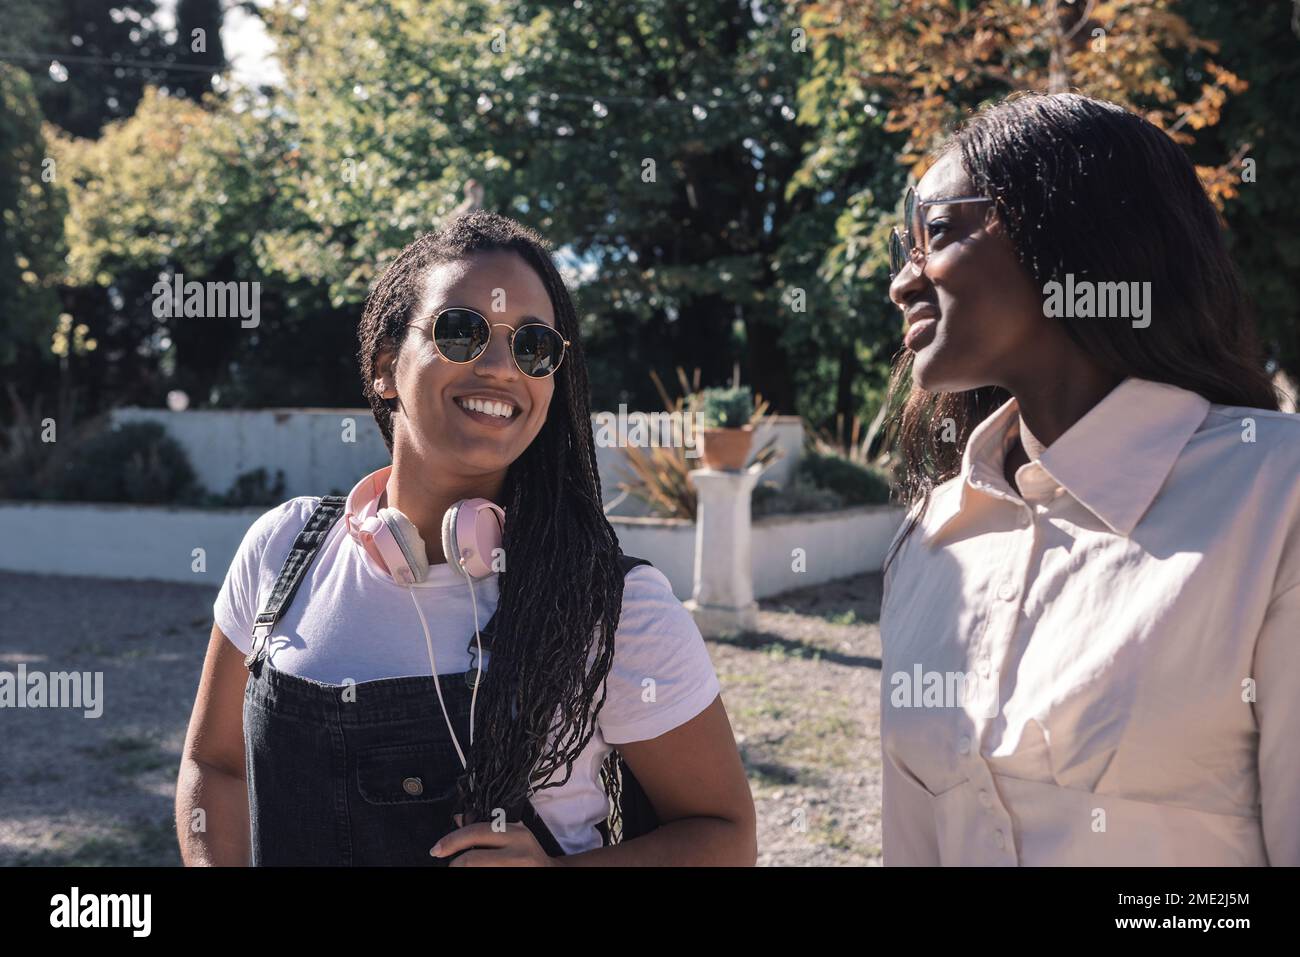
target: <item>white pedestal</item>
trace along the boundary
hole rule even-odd
[[[754,599],[752,577],[750,499],[759,476],[759,471],[720,471],[699,468],[687,476],[698,492],[695,552],[695,578],[692,598],[685,603],[704,636],[717,636],[755,629],[757,624],[757,605]]]

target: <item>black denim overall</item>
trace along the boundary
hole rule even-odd
[[[252,866],[446,865],[450,859],[430,857],[429,848],[457,826],[451,816],[458,810],[457,783],[463,771],[444,718],[432,676],[404,676],[343,685],[326,684],[273,669],[267,657],[270,631],[291,601],[308,568],[345,506],[343,496],[324,496],[297,537],[265,606],[256,618],[243,711]],[[468,749],[470,705],[476,670],[439,676],[444,701],[462,747]],[[507,820],[524,822],[549,856],[565,853],[528,800],[507,812]],[[624,765],[623,791],[645,806],[644,796]],[[647,561],[623,557],[624,572]],[[604,844],[610,841],[604,821],[597,828]],[[486,646],[495,615],[481,631]],[[481,680],[485,686],[492,678],[485,668]]]

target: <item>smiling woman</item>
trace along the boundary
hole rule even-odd
[[[381,429],[397,410],[396,423],[403,434],[392,442],[395,471],[401,476],[404,456],[427,460],[438,445],[446,468],[448,455],[466,474],[494,475],[498,484],[504,480],[504,469],[527,449],[545,425],[556,382],[552,374],[525,375],[514,350],[518,328],[530,329],[536,323],[558,335],[554,308],[542,277],[519,253],[508,249],[469,250],[461,257],[419,267],[406,262],[413,246],[391,266],[411,287],[398,294],[403,302],[410,298],[414,316],[399,315],[399,325],[391,331],[380,326],[396,317],[378,304],[385,302],[387,274],[377,285],[361,325],[363,351],[372,335],[386,335],[373,354],[362,359],[362,373],[375,397],[384,403],[375,413]],[[515,410],[504,422],[480,409],[466,408],[463,400],[472,399],[509,404]],[[440,507],[454,500],[426,503],[430,516],[441,515]],[[496,319],[495,327],[483,316],[484,311]],[[481,303],[483,312],[475,311],[469,303]]]
[[[601,507],[583,355],[572,303],[541,237],[503,216],[473,211],[410,244],[371,290],[359,328],[361,382],[394,462],[360,480],[346,500],[302,496],[269,511],[249,530],[213,609],[216,623],[178,788],[178,821],[216,780],[239,781],[204,834],[178,829],[185,861],[332,864],[752,864],[756,858],[753,802],[703,639],[661,572],[623,554]],[[612,806],[633,819],[607,820]]]
[[[1185,154],[1164,132],[1120,107],[1071,93],[1011,98],[978,114],[951,139],[905,203],[905,226],[891,239],[892,296],[908,329],[893,385],[901,402],[892,434],[910,510],[886,561],[882,614],[883,851],[886,864],[1183,865],[1300,864],[1300,645],[1300,418],[1279,412],[1216,214]],[[1118,322],[1057,308],[1043,297],[1076,275],[1099,287],[1149,289],[1139,321]],[[921,674],[957,679],[962,700],[891,695],[890,690]]]

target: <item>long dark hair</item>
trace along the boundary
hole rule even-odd
[[[1059,318],[1071,339],[1107,372],[1176,385],[1220,404],[1278,409],[1277,393],[1263,367],[1254,322],[1236,270],[1226,250],[1220,219],[1185,152],[1159,128],[1117,105],[1076,94],[1021,93],[972,115],[938,151],[937,157],[956,150],[977,192],[992,199],[1022,264],[1039,288],[1068,274],[1087,281],[1148,281],[1159,313],[1145,329],[1087,319]],[[914,511],[890,554],[890,559],[920,520],[934,487],[958,474],[967,441],[975,426],[1012,396],[993,386],[957,393],[929,393],[911,383],[912,352],[903,349],[894,364],[888,394],[895,411],[889,419],[890,444],[899,457],[900,497]],[[958,441],[942,441],[936,426],[950,418]]]
[[[555,377],[555,389],[544,425],[532,443],[508,468],[501,501],[507,515],[503,543],[507,563],[499,578],[499,599],[491,637],[491,668],[478,695],[475,740],[468,758],[469,770],[460,783],[467,822],[488,819],[495,809],[515,810],[534,788],[564,784],[572,772],[572,764],[594,733],[593,713],[603,705],[624,589],[618,540],[603,511],[590,417],[588,378],[573,302],[553,262],[549,244],[534,231],[500,214],[473,210],[408,244],[373,286],[360,321],[358,358],[363,387],[390,453],[393,449],[393,412],[397,399],[382,399],[373,389],[375,361],[381,348],[397,348],[405,324],[420,304],[430,268],[481,252],[507,251],[519,254],[541,277],[552,304],[558,331],[572,344]],[[612,774],[605,787],[616,791],[618,781]]]

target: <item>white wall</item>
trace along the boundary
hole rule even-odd
[[[197,583],[219,586],[248,526],[266,509],[214,510],[120,504],[0,501],[0,569],[21,572]],[[348,492],[363,475],[391,461],[368,409],[317,409],[186,411],[119,409],[112,416],[116,422],[158,421],[186,450],[204,485],[211,491],[225,492],[239,475],[262,466],[272,481],[277,468],[285,473],[285,498]],[[791,516],[769,516],[753,522],[751,561],[755,597],[879,569],[886,548],[904,513],[898,508],[877,506]],[[625,553],[650,560],[668,577],[679,600],[691,598],[694,587],[695,524],[686,521],[637,516],[637,503],[629,501],[610,515]],[[803,430],[798,417],[781,417],[755,434],[756,447],[773,434],[787,454],[763,478],[784,483],[802,452]],[[596,448],[606,501],[616,496],[621,448]],[[806,571],[798,572],[791,567],[794,548],[803,549]],[[344,440],[349,419],[355,431],[354,441]]]
[[[285,500],[300,495],[346,494],[364,475],[390,463],[391,459],[369,408],[335,409],[200,410],[180,412],[157,409],[123,408],[112,411],[113,423],[158,422],[185,450],[202,485],[210,492],[225,493],[240,474],[265,467],[269,483],[274,481],[277,468],[285,473]],[[798,416],[781,416],[755,432],[755,449],[774,435],[785,454],[762,478],[784,485],[802,453],[803,427]],[[595,447],[604,500],[607,504],[616,498],[626,452],[618,447]],[[611,511],[611,515],[646,516],[651,511],[631,495]],[[344,441],[346,421],[352,420],[355,441]]]
[[[210,492],[225,493],[240,474],[265,467],[269,483],[274,481],[277,468],[285,474],[285,500],[300,495],[346,494],[365,474],[392,462],[369,409],[329,409],[199,410],[179,412],[155,409],[123,408],[112,411],[113,423],[154,422],[161,424],[186,452],[201,484]],[[345,425],[351,419],[355,441],[344,441]]]
[[[754,520],[751,533],[753,556],[753,588],[756,596],[763,597],[864,572],[880,570],[889,544],[906,514],[905,509],[887,505],[858,507],[829,512],[771,516]],[[794,572],[794,548],[803,549],[804,572]]]
[[[149,579],[219,586],[246,530],[263,509],[207,510],[130,505],[0,501],[0,569],[19,572],[129,579]],[[753,525],[752,564],[756,597],[765,597],[793,588],[878,569],[885,550],[904,513],[898,508],[876,506],[825,513],[762,518]],[[612,520],[625,553],[650,560],[667,576],[679,600],[692,597],[695,525],[682,520],[618,518]],[[791,571],[791,550],[797,546],[806,550],[808,570],[802,574]],[[194,549],[202,549],[207,570],[194,570]]]
[[[695,525],[686,519],[630,518],[612,517],[610,521],[615,530],[624,554],[649,560],[667,577],[677,598],[684,601],[692,596],[694,577],[694,547]]]
[[[0,569],[22,572],[130,579],[147,579],[220,585],[244,534],[263,509],[210,510],[97,503],[69,503],[0,501]],[[207,570],[193,571],[195,548],[203,549]]]

